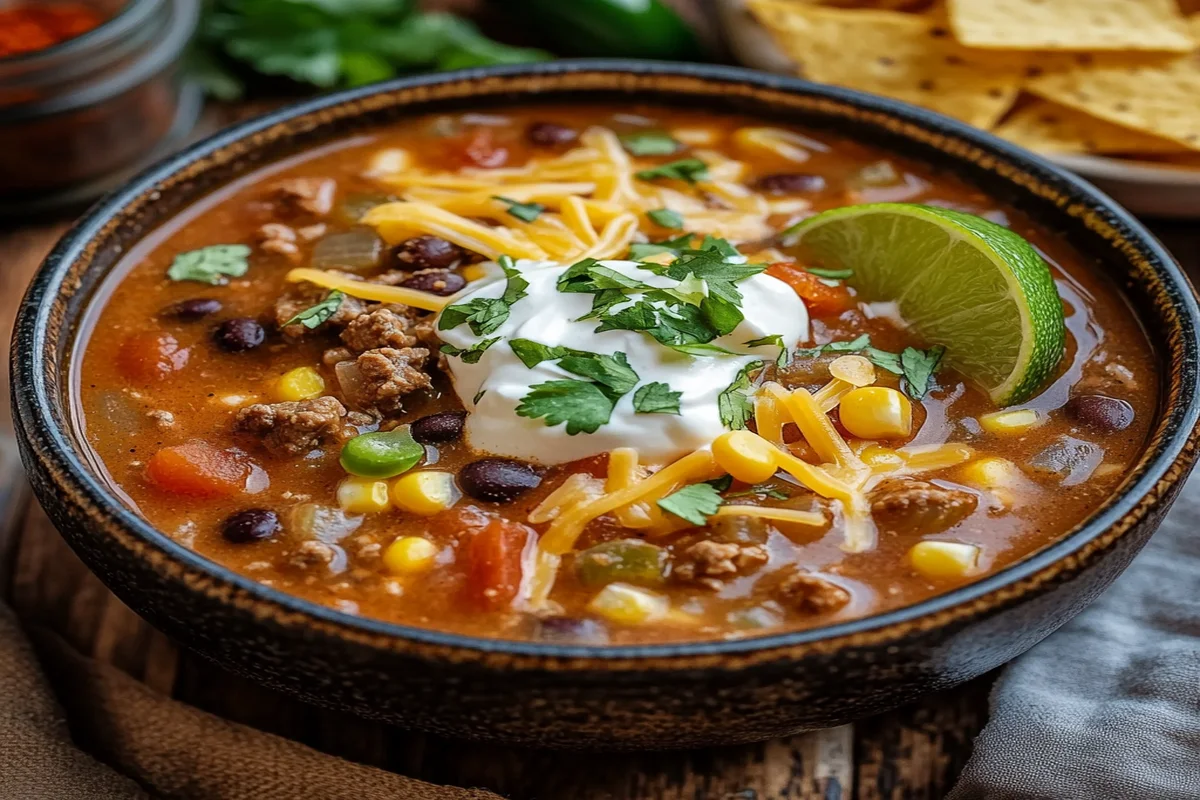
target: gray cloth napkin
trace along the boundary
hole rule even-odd
[[[976,741],[974,752],[960,779],[945,800],[1197,800],[1200,796],[1200,471],[1190,479],[1162,527],[1129,568],[1100,599],[1067,625],[1006,668],[991,692],[991,719]]]

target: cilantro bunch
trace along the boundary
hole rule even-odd
[[[406,72],[546,60],[551,56],[542,50],[505,46],[482,35],[471,23],[448,13],[422,13],[415,9],[413,0],[208,0],[204,5],[199,30],[189,60],[189,72],[212,96],[229,101],[244,95],[246,72],[281,77],[323,89],[372,83]]]

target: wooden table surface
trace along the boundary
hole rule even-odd
[[[27,623],[49,626],[86,655],[113,664],[159,691],[223,717],[300,741],[322,751],[437,783],[485,787],[514,798],[597,800],[604,798],[668,798],[710,800],[941,798],[970,754],[972,740],[986,721],[989,675],[957,689],[930,696],[898,710],[843,727],[750,746],[690,752],[618,755],[562,754],[459,742],[402,730],[309,706],[224,672],[174,644],[117,600],[75,557],[38,507],[24,496],[0,512],[0,594]],[[22,224],[0,221],[0,322],[5,350],[20,296],[37,265],[71,221],[65,216]],[[1200,270],[1200,229],[1189,223],[1154,223],[1151,227],[1194,275]],[[14,468],[11,440],[0,441],[0,473]],[[12,431],[5,401],[0,426],[6,438]],[[209,126],[230,116],[229,108],[209,115]],[[255,110],[242,107],[231,112],[240,117]],[[8,392],[8,372],[2,371],[3,391]]]

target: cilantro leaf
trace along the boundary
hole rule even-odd
[[[701,160],[693,158],[670,162],[656,167],[641,170],[634,174],[641,180],[649,181],[660,179],[673,179],[693,183],[704,180],[708,180],[709,176],[706,164]]]
[[[569,355],[560,359],[559,366],[571,373],[591,379],[608,391],[614,401],[630,391],[638,382],[639,376],[629,365],[625,353],[617,352],[611,355],[576,351],[571,351]]]
[[[653,288],[643,282],[600,264],[596,259],[588,258],[574,264],[559,277],[555,288],[562,293],[590,293],[612,289],[624,291],[643,290]]]
[[[311,330],[318,327],[333,316],[340,307],[345,296],[341,290],[332,290],[321,302],[299,312],[289,319],[280,327],[285,328],[293,324],[298,323]]]
[[[690,273],[706,281],[711,294],[719,297],[739,307],[743,297],[734,285],[739,282],[762,272],[767,268],[767,264],[736,263],[726,260],[730,257],[715,248],[703,250],[689,257],[681,257],[667,268],[666,275],[680,281]]]
[[[918,400],[922,399],[931,387],[931,380],[945,352],[945,347],[938,345],[926,351],[911,347],[906,348],[901,354],[901,360],[905,379],[909,393],[913,398]]]
[[[659,382],[653,382],[644,385],[635,392],[633,399],[634,410],[638,413],[663,413],[680,415],[680,400],[682,392],[672,391],[667,384]]]
[[[701,301],[700,308],[703,319],[711,326],[718,336],[723,336],[732,332],[745,318],[740,306],[714,294]]]
[[[718,396],[718,410],[723,425],[732,430],[744,429],[746,424],[753,415],[753,405],[750,395],[751,382],[750,373],[764,366],[763,361],[753,361],[746,365],[729,385]]]
[[[464,304],[456,304],[443,309],[438,322],[438,330],[450,330],[466,322],[476,336],[484,336],[494,332],[502,326],[509,316],[509,308],[502,298],[475,298]]]
[[[192,49],[205,55],[189,60],[188,67],[199,65],[208,76],[229,62],[261,74],[282,77],[323,88],[357,85],[390,78],[400,72],[546,60],[550,54],[540,50],[506,46],[484,37],[472,23],[448,13],[416,13],[410,0],[211,0],[205,3]],[[240,82],[227,79],[206,85],[227,94],[240,92]]]
[[[676,238],[653,243],[634,243],[630,244],[629,259],[639,261],[649,256],[667,253],[678,255],[690,246],[693,235],[688,232]]]
[[[733,480],[732,475],[726,474],[722,476],[705,482],[719,492],[725,492],[731,487]]]
[[[597,333],[614,330],[646,331],[658,325],[658,312],[649,302],[642,300],[618,311],[601,317],[600,325],[593,331]]]
[[[668,344],[667,346],[676,351],[684,354],[701,357],[707,357],[727,355],[738,355],[737,353],[713,344],[707,343],[687,343],[683,344]]]
[[[657,501],[658,506],[664,510],[698,526],[707,524],[708,518],[718,510],[723,501],[717,489],[707,483],[690,484]]]
[[[508,345],[527,368],[532,368],[544,361],[562,358],[569,352],[567,348],[549,346],[523,338],[511,339]]]
[[[527,222],[533,222],[546,210],[545,206],[539,203],[533,202],[524,203],[507,197],[497,195],[492,197],[508,205],[507,213],[520,220]]]
[[[480,389],[474,396],[472,400],[473,405],[478,405],[478,404],[487,391],[486,389]]]
[[[863,334],[852,340],[830,342],[816,347],[796,349],[795,355],[799,358],[814,358],[828,352],[860,352],[870,348],[870,334]]]
[[[240,244],[226,244],[224,245],[213,245],[177,254],[167,272],[168,278],[175,281],[190,280],[215,285],[225,284],[228,277],[239,277],[245,275],[249,267],[248,258],[251,252],[250,247]]]
[[[637,156],[656,156],[673,154],[682,148],[682,144],[666,133],[658,131],[646,131],[625,134],[618,137],[623,148],[631,154]]]
[[[854,273],[853,269],[833,269],[813,267],[805,267],[804,270],[818,277],[834,280],[843,280],[852,277]]]
[[[902,364],[901,355],[886,351],[873,347],[867,347],[862,350],[862,354],[870,360],[875,366],[897,375],[902,375],[904,370]]]
[[[554,380],[535,385],[516,408],[516,415],[528,418],[544,418],[547,425],[554,426],[566,422],[566,434],[593,433],[609,421],[615,402],[602,391],[598,385],[589,381],[577,380]]]
[[[727,257],[734,257],[741,256],[739,252],[728,240],[710,235],[706,235],[703,239],[699,251],[714,250]],[[763,265],[764,270],[766,265]]]
[[[505,291],[501,299],[506,305],[510,306],[527,296],[528,281],[518,271],[512,258],[506,255],[501,255],[497,262],[507,279]]]
[[[478,363],[484,353],[502,337],[492,337],[476,343],[467,348],[457,348],[449,344],[443,344],[440,348],[440,352],[450,356],[455,356],[460,357],[463,362],[467,364],[474,364]]]
[[[745,345],[749,347],[774,346],[779,348],[780,350],[776,360],[776,365],[781,368],[787,364],[789,359],[790,354],[788,348],[783,339],[782,335],[774,334],[747,341]]]
[[[684,226],[684,219],[680,213],[667,208],[655,209],[646,212],[646,216],[657,225],[664,228],[673,229],[682,229]]]
[[[438,330],[451,330],[466,322],[476,336],[485,336],[498,330],[508,318],[510,306],[527,296],[526,289],[529,284],[516,268],[512,259],[504,254],[497,261],[507,278],[505,291],[501,298],[474,298],[468,302],[452,305],[443,310],[438,320]]]

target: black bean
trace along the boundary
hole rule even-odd
[[[1123,400],[1097,394],[1085,394],[1072,397],[1064,407],[1068,415],[1084,426],[1100,432],[1109,433],[1125,430],[1133,423],[1135,413],[1131,405]]]
[[[525,492],[540,485],[541,479],[530,464],[502,458],[485,458],[466,465],[459,472],[458,477],[459,483],[464,492],[475,499],[492,502],[508,502]]]
[[[268,539],[281,530],[281,526],[277,514],[273,511],[265,509],[249,509],[235,513],[226,519],[222,528],[222,535],[229,542],[241,544]]]
[[[464,261],[468,256],[467,251],[444,239],[430,235],[423,235],[406,240],[393,249],[392,256],[401,269],[449,269]]]
[[[603,644],[609,640],[605,627],[596,620],[559,616],[539,619],[537,629],[537,638],[543,641],[572,644]]]
[[[399,284],[403,287],[444,296],[452,295],[462,289],[466,284],[465,278],[461,274],[440,270],[430,270],[416,273]]]
[[[214,332],[214,339],[217,345],[228,352],[241,352],[255,348],[262,344],[265,338],[265,332],[262,325],[257,321],[251,318],[234,318],[221,323]]]
[[[530,124],[526,131],[526,137],[534,145],[549,147],[568,144],[575,141],[578,137],[578,132],[571,128],[556,123],[544,122],[538,122]]]
[[[778,173],[759,177],[754,184],[754,188],[765,193],[773,195],[781,195],[801,193],[814,193],[819,192],[825,188],[825,179],[820,175],[801,173]]]
[[[410,428],[411,435],[419,444],[440,444],[456,441],[461,437],[466,416],[465,412],[443,412],[423,417],[413,422]]]
[[[192,298],[168,306],[160,312],[162,316],[188,321],[196,320],[221,311],[222,303],[214,298]]]

